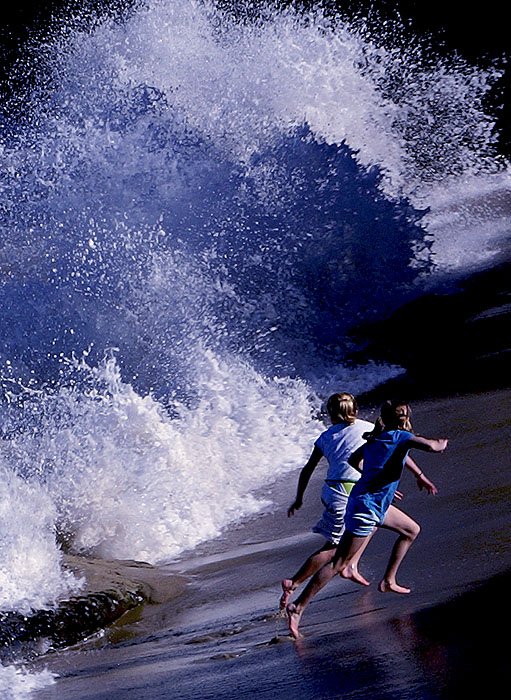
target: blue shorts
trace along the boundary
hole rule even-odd
[[[351,533],[356,536],[364,537],[368,536],[373,532],[374,528],[381,524],[381,518],[373,512],[368,509],[364,504],[354,499],[349,499],[344,519],[346,529]]]

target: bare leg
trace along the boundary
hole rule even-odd
[[[405,594],[410,593],[410,589],[397,584],[396,579],[397,571],[404,557],[420,532],[420,526],[409,516],[391,504],[388,510],[382,527],[396,531],[400,535],[395,543],[383,578],[378,587],[380,592],[392,592]]]
[[[294,576],[290,579],[282,579],[282,585],[283,593],[280,599],[280,610],[285,609],[294,590],[304,581],[314,574],[325,564],[331,560],[336,550],[336,546],[327,541],[324,545],[307,559]]]
[[[341,572],[352,564],[353,557],[355,557],[359,550],[365,543],[368,537],[357,537],[346,531],[342,537],[333,559],[317,571],[298,598],[295,603],[288,604],[286,609],[288,616],[290,632],[295,639],[300,638],[299,625],[301,617],[305,608],[312,599],[333,577]]]
[[[294,590],[303,582],[314,574],[324,565],[332,559],[338,547],[327,541],[323,547],[310,556],[294,576],[290,579],[283,579],[281,585],[282,585],[283,593],[280,599],[280,610],[285,609]],[[340,572],[343,577],[361,585],[369,586],[370,582],[362,576],[358,570],[358,565],[361,557],[374,533],[374,531],[369,537],[365,538],[365,542],[351,559],[350,563]]]
[[[342,577],[364,586],[369,586],[370,582],[363,577],[358,570],[358,564],[362,555],[363,554],[373,535],[376,530],[376,527],[369,536],[365,537],[363,543],[355,554],[349,560],[346,560],[345,565],[339,573]]]

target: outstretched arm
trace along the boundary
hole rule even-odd
[[[410,456],[408,455],[405,462],[405,465],[415,477],[417,479],[417,483],[419,490],[426,489],[429,494],[434,495],[438,494],[438,490],[434,484],[428,479],[420,468]]]
[[[414,435],[410,438],[407,446],[417,448],[424,451],[438,453],[442,453],[447,447],[448,443],[448,439],[429,439],[419,436]]]
[[[308,461],[302,470],[299,477],[296,497],[294,502],[292,503],[287,512],[289,517],[293,515],[303,504],[303,496],[313,472],[323,455],[320,449],[315,445],[312,453]]]

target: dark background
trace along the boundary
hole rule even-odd
[[[440,52],[456,52],[469,61],[483,67],[491,61],[510,54],[509,24],[504,3],[500,0],[487,0],[480,5],[451,0],[346,0],[326,0],[323,4],[326,8],[339,9],[348,15],[359,12],[370,18],[378,16],[394,18],[398,15],[414,34],[421,36],[431,35],[431,44]],[[29,35],[44,29],[54,15],[60,12],[81,8],[104,11],[118,6],[128,11],[134,0],[45,0],[36,3],[29,0],[16,0],[12,5],[9,1],[0,7],[0,80],[4,82],[10,66]],[[511,154],[511,109],[507,97],[511,83],[510,71],[506,68],[506,73],[493,90],[488,102],[489,111],[498,119],[500,135],[499,148],[504,155]],[[217,0],[217,4],[245,14],[254,10],[241,9],[245,3],[234,0]],[[280,5],[294,4],[306,9],[320,3],[309,0],[284,0]],[[251,2],[250,7],[267,4],[262,2]]]

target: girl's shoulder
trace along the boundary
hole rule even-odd
[[[404,442],[408,440],[415,435],[411,432],[406,430],[400,429],[396,429],[394,430],[385,431],[381,434],[387,436],[394,442]]]
[[[357,418],[353,423],[339,422],[331,425],[323,431],[317,439],[316,443],[322,439],[332,437],[341,434],[355,434],[357,435],[368,431],[372,431],[374,427],[374,424],[362,419]]]
[[[374,423],[373,423],[364,419],[361,419],[357,418],[354,423],[357,427],[361,428],[365,431],[371,431],[375,428]]]
[[[329,438],[332,434],[336,425],[334,424],[325,429],[317,438],[315,442],[315,444],[321,443],[324,440]]]

